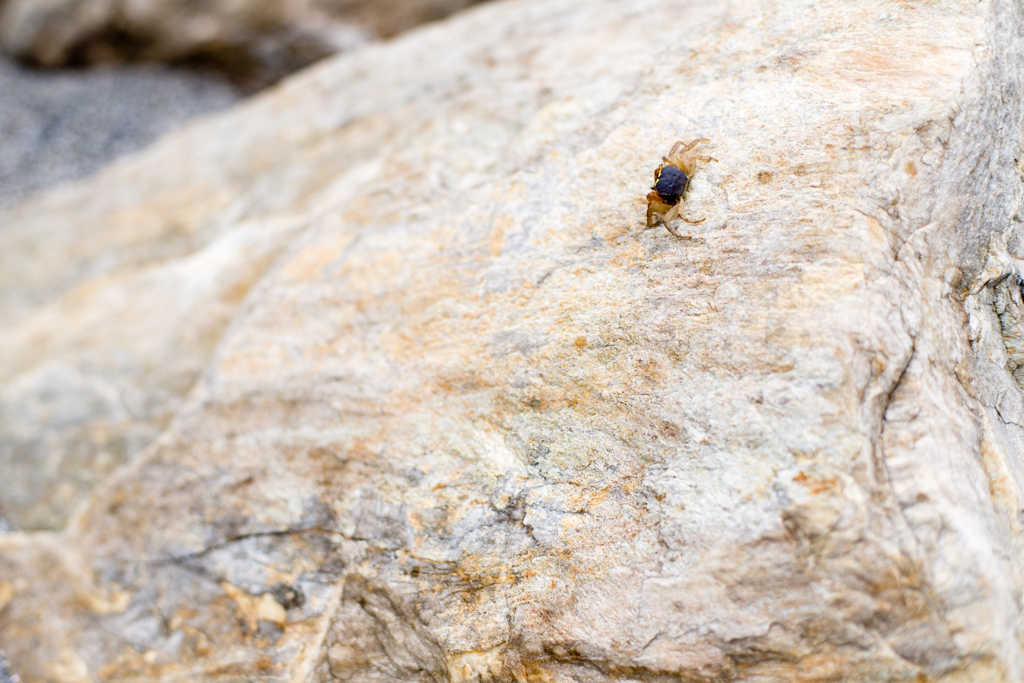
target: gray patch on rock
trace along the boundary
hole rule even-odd
[[[492,356],[498,357],[508,355],[514,352],[519,352],[522,356],[527,356],[534,351],[545,346],[550,342],[548,336],[542,333],[519,330],[509,330],[493,335],[490,343]]]
[[[11,671],[5,653],[0,649],[0,683],[19,683],[22,679]]]
[[[116,157],[141,149],[164,133],[178,127],[191,118],[227,107],[238,101],[240,94],[222,78],[214,74],[149,65],[99,69],[94,71],[65,71],[47,72],[23,68],[0,56],[0,186],[0,207],[21,201],[48,187],[88,176]]]

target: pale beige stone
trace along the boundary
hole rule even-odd
[[[266,593],[260,596],[252,596],[227,582],[223,582],[221,585],[225,592],[237,604],[237,613],[240,619],[248,625],[251,632],[257,632],[259,621],[268,621],[281,626],[285,625],[287,621],[287,612],[271,595]]]
[[[1024,23],[1020,3],[816,3],[521,0],[491,4],[431,28],[335,59],[222,116],[200,124],[93,180],[8,214],[0,248],[3,305],[4,392],[53,367],[98,368],[106,386],[169,386],[186,378],[158,366],[204,368],[189,396],[165,404],[159,438],[102,485],[62,533],[0,535],[0,574],[17,589],[0,617],[0,639],[27,680],[73,680],[79,661],[98,677],[143,680],[556,681],[1021,681],[1024,395],[1017,381],[1020,300]],[[716,159],[696,173],[687,197],[688,241],[643,227],[651,173],[674,142],[698,137]],[[220,294],[187,298],[179,310],[169,292],[245,271],[246,302],[233,309]],[[273,599],[287,618],[251,629],[231,591],[247,600]],[[119,347],[154,361],[136,374],[115,363]],[[217,347],[178,343],[192,322],[215,338]],[[134,326],[148,295],[170,311]],[[92,610],[85,595],[109,603],[131,596],[119,613]],[[200,256],[235,233],[219,260]]]

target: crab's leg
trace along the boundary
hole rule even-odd
[[[690,239],[690,236],[680,234],[673,226],[666,222],[665,226],[668,231],[674,236],[681,239]]]
[[[689,146],[664,158],[664,162],[679,167],[690,175],[695,169],[695,163],[698,161],[718,160],[708,156],[697,156],[687,153],[690,148],[695,144],[703,140],[696,140]]]
[[[647,197],[648,204],[647,215],[647,228],[653,227],[654,223],[654,214],[664,214],[669,211],[672,207],[666,203],[662,202],[660,196],[655,192],[650,192]]]
[[[710,139],[696,139],[692,141],[680,150],[680,152],[684,152],[688,151],[696,146],[699,142],[710,142]],[[682,144],[681,142],[676,144]]]

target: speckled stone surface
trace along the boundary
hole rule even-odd
[[[79,186],[67,188],[0,216],[0,399],[5,510],[17,475],[84,496],[64,531],[0,534],[0,640],[26,680],[295,681],[1022,681],[1024,420],[1021,237],[1024,30],[1021,3],[733,2],[522,0],[496,3],[326,63],[229,112],[192,126]],[[674,141],[699,137],[715,160],[696,171],[687,198],[688,240],[643,227],[651,174]],[[154,435],[142,455],[118,465],[111,443]]]

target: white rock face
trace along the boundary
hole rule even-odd
[[[1018,4],[776,3],[746,0],[719,6],[661,1],[529,0],[492,4],[421,32],[336,59],[225,115],[196,126],[96,179],[8,215],[0,239],[6,440],[69,438],[47,416],[78,415],[160,435],[142,455],[108,478],[62,532],[0,535],[0,640],[26,680],[514,681],[1024,681],[1022,650],[1024,394],[1017,380],[1024,340],[1021,296],[1024,9]],[[674,141],[700,137],[715,159],[694,175],[686,202],[690,240],[643,228],[650,176]],[[135,413],[121,395],[158,408]],[[182,388],[204,368],[187,399]]]

